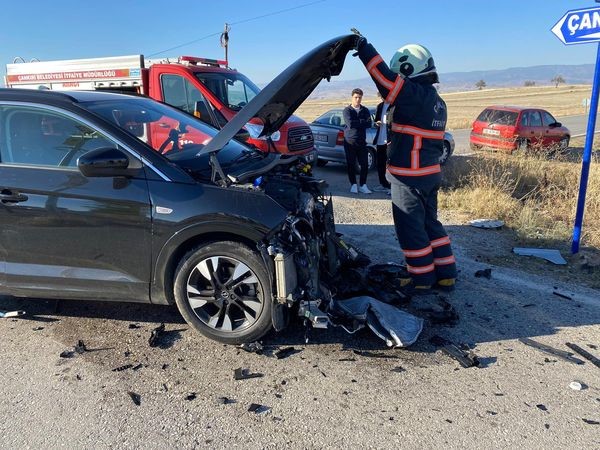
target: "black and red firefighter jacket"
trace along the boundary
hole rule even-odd
[[[392,71],[371,44],[366,43],[359,48],[358,54],[385,100],[393,110],[389,138],[387,171],[403,184],[426,192],[439,185],[441,178],[441,168],[439,162],[443,149],[443,140],[447,117],[446,105],[433,85],[414,81]],[[449,239],[442,224],[437,220],[437,211],[433,214],[426,214],[425,223],[417,226],[411,213],[404,220],[408,223],[396,225],[401,246],[407,262],[407,268],[414,280],[419,284],[431,284],[438,280],[456,277],[456,266]]]

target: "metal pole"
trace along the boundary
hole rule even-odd
[[[600,78],[600,42],[598,46],[595,70],[587,128],[586,137],[583,155],[582,166],[576,215],[572,241],[571,251],[574,255],[579,252],[579,248],[585,204],[585,199],[587,187],[591,157],[598,105]]]

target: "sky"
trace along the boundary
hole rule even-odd
[[[373,44],[387,62],[398,47],[409,43],[420,43],[430,50],[440,73],[499,69],[551,64],[592,64],[596,61],[597,44],[565,45],[549,31],[568,10],[598,6],[594,1],[562,0],[504,0],[499,3],[461,0],[397,1],[393,2],[360,0],[249,0],[207,1],[105,0],[98,2],[87,0],[30,0],[25,2],[6,2],[1,6],[0,27],[0,61],[3,75],[14,58],[52,60],[141,54],[154,57],[189,55],[223,59],[225,53],[218,39],[225,23],[231,24],[229,47],[229,64],[259,84],[268,82],[306,52],[331,38],[349,33],[355,27]],[[339,79],[350,80],[367,77],[364,65],[349,55]]]

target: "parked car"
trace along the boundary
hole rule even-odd
[[[338,75],[355,40],[351,35],[327,41],[296,62],[264,88],[219,131],[181,110],[148,98],[103,92],[70,92],[0,89],[0,294],[20,297],[123,301],[175,305],[192,327],[209,337],[230,344],[257,340],[273,327],[283,329],[292,306],[307,306],[314,315],[316,301],[325,298],[320,291],[325,275],[334,277],[339,266],[339,253],[331,241],[336,237],[332,203],[325,197],[325,182],[305,174],[305,164],[296,156],[260,152],[233,139],[252,117],[263,120],[262,136],[277,131],[325,75]],[[168,131],[156,140],[156,129]]]
[[[502,106],[492,106],[483,110],[473,123],[470,138],[470,145],[472,149],[479,149],[484,147],[512,152],[516,150],[525,150],[529,148],[555,148],[562,151],[568,147],[570,138],[570,131],[554,118],[548,111],[538,108]]]
[[[345,123],[343,116],[343,109],[337,108],[328,111],[313,121],[310,125],[314,139],[314,144],[318,155],[317,165],[324,166],[329,162],[346,163],[344,148],[344,136],[343,132]],[[376,145],[373,143],[377,129],[374,125],[367,132],[368,165],[369,169],[373,169],[376,164]],[[453,137],[449,132],[445,132],[443,152],[440,158],[440,164],[445,164],[454,151],[455,143]],[[373,125],[376,109],[375,107],[368,107],[371,115]]]

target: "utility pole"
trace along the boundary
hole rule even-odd
[[[225,23],[224,28],[224,30],[220,37],[220,42],[222,47],[224,47],[225,55],[225,60],[227,63],[227,67],[229,67],[228,60],[228,52],[229,34],[230,28],[229,24]]]

